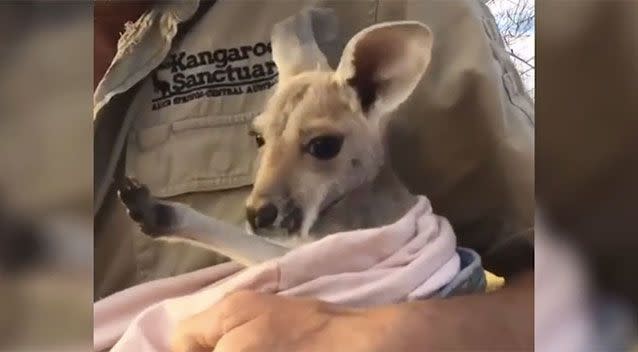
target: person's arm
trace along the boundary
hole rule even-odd
[[[244,291],[230,295],[209,309],[181,323],[173,336],[172,352],[201,351],[230,352],[259,350],[264,352],[283,351],[334,352],[438,351],[445,350],[465,351],[472,350],[533,350],[533,271],[524,274],[503,289],[490,294],[418,301],[367,309],[351,309],[311,299],[293,298]]]
[[[458,351],[481,350],[489,351],[500,350],[533,351],[534,331],[534,275],[531,271],[523,274],[502,289],[489,294],[464,296],[450,298],[407,303],[406,306],[413,306],[415,311],[415,322],[410,324],[408,328],[413,329],[410,341],[415,341],[413,347],[404,349],[405,351],[430,350],[454,350]]]

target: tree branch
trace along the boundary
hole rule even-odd
[[[509,55],[518,60],[522,62],[528,66],[529,68],[534,69],[535,69],[534,65],[532,65],[526,60],[517,55],[512,51],[511,52],[510,50]]]

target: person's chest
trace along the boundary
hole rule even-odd
[[[249,135],[252,119],[258,115],[278,80],[277,68],[272,60],[270,32],[274,24],[300,11],[307,5],[332,7],[340,19],[351,17],[358,10],[314,0],[278,2],[228,1],[218,0],[171,50],[164,60],[142,83],[128,112],[133,122],[127,149],[126,172],[148,185],[152,193],[163,198],[191,192],[226,190],[251,185],[256,171],[257,147],[253,138]],[[364,10],[372,7],[372,2],[361,2],[362,15],[341,29],[346,35],[373,20],[372,13]],[[324,46],[327,55],[337,61],[342,46],[341,41]]]

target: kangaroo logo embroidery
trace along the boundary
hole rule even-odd
[[[168,96],[166,95],[170,95],[171,89],[170,83],[166,81],[159,79],[155,70],[152,74],[152,81],[155,93],[160,93],[162,98]]]

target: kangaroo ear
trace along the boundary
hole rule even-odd
[[[385,114],[394,110],[408,98],[420,80],[430,62],[433,39],[431,30],[421,23],[413,21],[400,21],[379,24],[366,28],[354,36],[347,44],[342,55],[336,74],[338,79],[349,85],[357,92],[363,112],[369,116],[377,116]]]
[[[296,15],[288,18],[274,25],[271,36],[272,53],[274,61],[278,69],[280,82],[305,71],[314,70],[330,70],[326,57],[319,48],[317,42],[327,42],[335,39],[337,35],[337,20],[332,10],[316,8],[306,8]]]

